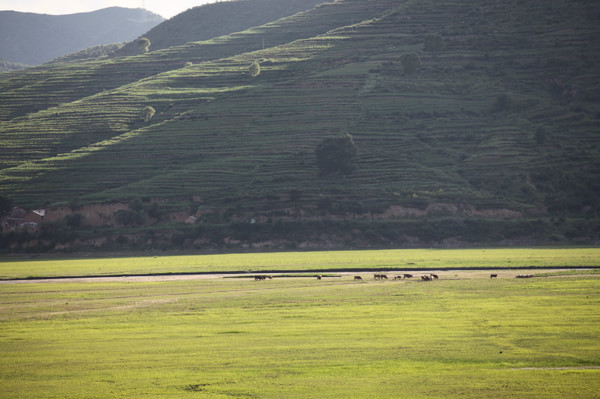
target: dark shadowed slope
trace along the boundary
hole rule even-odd
[[[83,231],[65,221],[50,231],[87,237],[121,236],[105,245],[215,247],[344,247],[374,245],[456,245],[464,243],[594,242],[600,234],[597,221],[600,165],[600,79],[593,62],[598,58],[599,7],[596,3],[519,1],[491,2],[480,8],[456,1],[344,0],[228,37],[176,47],[125,59],[129,64],[113,63],[114,70],[126,75],[137,65],[156,69],[156,73],[110,90],[3,121],[2,193],[29,207],[49,206],[57,215],[84,214]],[[357,148],[354,173],[346,175],[320,173],[314,151],[323,140],[350,132]],[[271,30],[303,38],[265,49],[257,48],[256,37],[268,37]],[[19,88],[42,92],[52,80]],[[260,63],[260,74],[253,78],[247,73],[252,62]],[[322,32],[333,21],[354,21]],[[155,111],[151,118],[144,111],[148,106]],[[181,223],[192,214],[189,226]],[[186,64],[192,53],[198,57]]]

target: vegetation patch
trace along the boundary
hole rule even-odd
[[[501,272],[497,278],[476,272],[437,272],[439,279],[427,282],[417,279],[375,281],[365,275],[363,281],[354,281],[352,274],[322,283],[312,279],[276,279],[266,282],[235,279],[185,280],[133,283],[128,281],[3,284],[0,293],[0,320],[4,337],[0,342],[3,392],[10,397],[22,396],[89,397],[181,397],[189,395],[279,398],[398,397],[398,391],[409,397],[493,398],[501,391],[506,398],[537,398],[541,395],[566,398],[595,398],[598,388],[597,310],[600,288],[597,276],[584,275],[547,278],[516,279]]]

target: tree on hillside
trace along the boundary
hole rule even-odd
[[[412,74],[416,72],[420,66],[421,62],[419,56],[415,53],[406,53],[401,56],[400,59],[403,69],[406,74]]]
[[[424,39],[424,50],[431,53],[438,53],[444,50],[445,45],[442,37],[438,34],[427,34]]]
[[[147,106],[143,108],[142,113],[142,118],[144,122],[146,122],[150,121],[155,114],[155,112],[156,112],[154,108],[150,106]]]
[[[253,61],[251,65],[249,66],[248,73],[251,77],[257,77],[260,73],[260,63],[259,65],[258,61]]]
[[[6,214],[13,208],[13,204],[12,200],[6,197],[2,196],[0,196],[0,216],[4,216]]]
[[[491,110],[493,113],[510,112],[514,107],[513,101],[510,95],[506,94],[502,94],[497,96],[492,106]]]
[[[338,137],[327,138],[322,141],[317,147],[315,151],[317,160],[317,165],[321,176],[336,174],[349,175],[356,169],[355,165],[357,149],[352,137],[349,133]]]
[[[149,48],[151,44],[150,40],[144,37],[142,37],[137,41],[138,47],[142,53],[145,53],[149,51]]]

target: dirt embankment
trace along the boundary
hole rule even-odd
[[[439,216],[470,216],[492,218],[518,218],[523,217],[522,213],[515,210],[500,208],[478,209],[472,205],[464,204],[459,205],[446,203],[433,203],[422,209],[414,207],[408,207],[397,205],[390,206],[387,210],[380,214],[381,218],[400,217],[416,217]]]
[[[391,205],[382,212],[378,213],[368,213],[329,214],[325,215],[319,210],[311,209],[310,207],[300,208],[278,209],[278,219],[285,220],[337,220],[360,219],[381,220],[399,218],[414,218],[448,216],[464,216],[488,218],[495,218],[516,219],[525,216],[520,212],[515,210],[500,208],[477,209],[475,206],[466,204],[433,203],[422,208],[398,205]],[[45,220],[51,222],[60,220],[71,214],[79,214],[83,215],[82,225],[94,227],[103,226],[119,226],[116,215],[119,211],[130,210],[129,204],[121,202],[112,202],[99,204],[87,204],[74,209],[68,206],[60,206],[47,209]],[[186,211],[177,211],[162,215],[161,219],[172,222],[185,222],[193,213]],[[258,211],[254,215],[257,222],[264,222],[274,217],[268,209],[262,212]],[[206,210],[196,212],[195,216],[199,219],[211,213],[220,213],[219,209],[215,208],[206,213]],[[147,217],[144,224],[152,224],[158,220]],[[232,219],[237,219],[234,215]]]
[[[83,219],[82,224],[88,226],[113,226],[117,225],[115,218],[116,212],[129,209],[129,205],[125,203],[113,202],[115,203],[93,204],[84,205],[75,209],[68,206],[63,206],[48,208],[45,221],[53,222],[63,219],[68,215],[77,214],[83,215]]]

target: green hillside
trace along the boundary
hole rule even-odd
[[[600,81],[595,65],[600,55],[600,4],[583,1],[479,1],[346,0],[323,4],[308,11],[238,33],[127,57],[78,63],[65,63],[8,74],[0,83],[0,182],[0,194],[27,208],[47,207],[49,224],[37,232],[37,245],[52,249],[58,242],[107,248],[326,247],[505,244],[596,243],[600,235],[597,198],[600,194]],[[326,174],[318,168],[315,150],[323,140],[351,133],[357,152],[352,174]],[[260,74],[252,78],[247,71],[254,60],[260,63]],[[411,71],[405,55],[418,56],[418,64]],[[71,213],[84,215],[80,222],[60,218]],[[143,113],[146,106],[156,111],[150,119]]]
[[[144,36],[150,40],[152,50],[163,49],[196,41],[206,40],[255,27],[288,16],[311,9],[316,5],[324,2],[324,0],[234,0],[232,1],[223,1],[192,8],[164,22],[149,30]],[[138,53],[138,44],[134,40],[114,55],[134,55]]]

